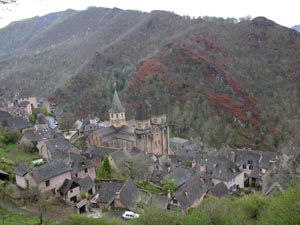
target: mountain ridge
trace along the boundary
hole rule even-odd
[[[0,48],[0,62],[2,93],[12,93],[23,86],[28,85],[23,94],[32,95],[49,94],[49,99],[56,102],[66,112],[72,112],[78,117],[84,118],[88,115],[95,115],[105,120],[112,98],[114,82],[119,90],[122,102],[127,109],[128,118],[134,118],[137,103],[145,99],[151,103],[154,98],[162,99],[168,112],[170,125],[174,134],[188,138],[201,136],[203,141],[217,147],[225,143],[235,146],[275,150],[288,143],[299,144],[299,129],[292,124],[300,120],[297,107],[300,103],[297,95],[300,89],[298,74],[300,62],[300,35],[295,31],[281,26],[263,17],[259,17],[237,23],[228,19],[212,18],[208,20],[182,17],[170,12],[158,11],[147,13],[117,9],[91,8],[83,12],[71,11],[60,16],[42,31],[43,35],[38,36],[27,43],[28,51],[17,49],[18,54],[5,55],[5,49]],[[0,31],[0,40],[6,28]]]

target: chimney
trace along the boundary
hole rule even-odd
[[[236,160],[236,156],[234,151],[231,151],[230,154],[230,160],[233,162],[237,161]]]

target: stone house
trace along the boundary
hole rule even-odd
[[[19,97],[15,99],[15,103],[18,104],[20,104],[22,102],[28,102],[31,107],[33,108],[37,108],[37,101],[36,97]]]
[[[138,189],[134,183],[131,179],[129,179],[125,182],[121,181],[111,180],[101,181],[101,187],[99,191],[98,190],[98,195],[97,199],[94,199],[95,203],[101,208],[110,210],[111,209],[125,209],[134,210],[136,207],[137,202],[140,200],[140,193]]]
[[[276,162],[277,164],[278,160],[276,153],[270,152],[265,152],[249,150],[241,149],[236,149],[238,150],[231,151],[229,156],[232,162],[236,163],[241,171],[243,171],[245,176],[245,184],[247,185],[254,186],[257,184],[261,184],[263,177],[269,169],[276,167]]]
[[[93,182],[96,178],[95,166],[88,160],[83,157],[76,157],[76,158],[72,160],[72,162],[71,166],[73,170],[71,174],[75,177],[81,178],[90,177],[90,178]]]
[[[187,214],[187,209],[190,207],[198,207],[202,202],[207,193],[213,186],[213,185],[210,179],[207,175],[203,174],[199,174],[192,177],[182,186],[176,191],[175,195],[170,201],[168,207],[168,209],[174,208],[179,208],[183,214]]]
[[[73,180],[65,179],[65,180],[61,186],[57,189],[57,195],[63,198],[65,200],[63,201],[75,203],[79,200],[81,199],[80,186],[78,183]]]
[[[72,179],[78,184],[79,184],[81,191],[83,191],[87,193],[91,196],[95,194],[96,192],[95,184],[93,180],[89,177],[91,176],[86,176],[88,177],[80,178],[76,178],[76,177]]]
[[[176,182],[176,188],[178,188],[183,185],[190,179],[192,175],[191,171],[185,168],[181,167],[177,167],[164,176],[164,179],[169,180],[175,180]]]
[[[57,137],[50,139],[44,140],[37,146],[39,150],[39,154],[44,158],[51,161],[51,160],[58,159],[60,158],[58,157],[57,156],[57,152],[60,151],[67,153],[74,153],[79,155],[80,153],[79,149],[77,148],[68,141],[68,140],[61,136],[57,136]]]
[[[72,168],[68,165],[62,161],[55,162],[49,163],[39,167],[36,167],[32,169],[25,165],[21,165],[16,167],[15,171],[16,179],[16,185],[21,188],[24,189],[31,187],[36,187],[42,192],[51,192],[55,194],[57,189],[61,186],[66,179],[71,180],[71,174]]]
[[[240,170],[238,166],[233,162],[230,159],[226,158],[228,157],[207,155],[202,157],[199,164],[200,168],[200,172],[203,172],[211,176],[213,184],[216,185],[221,182],[222,182],[226,185],[228,189],[232,191],[236,191],[239,188],[244,188],[244,172]]]
[[[18,107],[24,110],[28,116],[32,114],[33,108],[31,104],[29,104],[31,103],[27,101],[23,101],[18,103]]]

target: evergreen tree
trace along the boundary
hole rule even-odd
[[[99,177],[104,178],[110,178],[111,176],[112,171],[111,166],[109,161],[108,156],[105,155],[105,156],[102,162],[99,173],[99,175],[98,173]]]

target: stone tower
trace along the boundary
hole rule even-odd
[[[122,106],[120,101],[119,98],[117,91],[115,90],[111,109],[109,110],[110,118],[110,124],[115,127],[118,128],[123,126],[126,125],[125,110]]]
[[[150,117],[150,113],[149,112],[144,104],[142,104],[138,107],[137,111],[135,121],[136,126],[135,129],[136,147],[140,149],[145,152],[152,152],[152,129]]]
[[[169,128],[167,123],[166,116],[167,116],[163,109],[161,105],[161,102],[157,100],[154,104],[152,108],[151,122],[152,126],[152,152],[155,154],[167,155],[170,154],[169,141],[170,143],[169,136]]]

